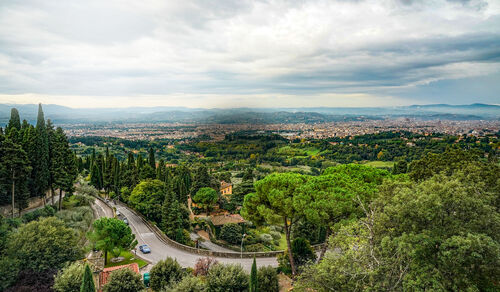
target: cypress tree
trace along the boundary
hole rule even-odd
[[[103,179],[103,186],[107,194],[108,193],[109,194],[113,181],[113,158],[115,158],[110,155],[109,149],[110,148],[106,147],[105,158],[103,165],[103,169],[102,173]]]
[[[10,185],[10,189],[12,209],[12,218],[14,218],[15,212],[15,203],[17,198],[26,199],[23,193],[25,193],[24,182],[26,181],[26,177],[30,170],[26,153],[20,146],[7,139],[3,139],[0,144],[0,178],[5,185]]]
[[[54,187],[59,189],[59,210],[61,209],[62,193],[63,191],[68,192],[73,192],[73,185],[78,173],[76,162],[76,156],[69,147],[67,138],[62,128],[58,127],[54,134],[52,146],[53,152],[51,162],[51,167],[53,175],[53,179]]]
[[[48,190],[49,186],[50,173],[49,172],[49,147],[47,131],[45,123],[44,115],[41,104],[39,104],[38,115],[36,127],[36,162],[34,170],[34,180],[36,192],[39,196],[44,197],[47,190]]]
[[[166,168],[165,163],[163,159],[160,159],[158,164],[159,164],[157,169],[156,170],[156,178],[161,181],[166,182]]]
[[[112,186],[115,192],[115,194],[119,196],[120,195],[121,183],[121,178],[120,180],[121,174],[121,165],[118,159],[114,158],[113,161],[113,181]]]
[[[17,109],[16,108],[12,108],[11,110],[11,114],[9,122],[6,128],[6,133],[8,133],[11,129],[16,128],[19,132],[21,129],[21,125],[19,113]]]
[[[81,286],[80,288],[80,292],[96,292],[93,278],[92,273],[88,264],[85,267],[84,273]]]
[[[139,154],[136,161],[137,163],[137,168],[138,172],[141,172],[144,164],[144,159],[142,155],[143,154]]]
[[[258,290],[258,282],[257,269],[255,256],[254,256],[251,270],[249,286],[249,292],[257,292]]]
[[[148,160],[149,164],[154,171],[156,169],[156,165],[155,154],[153,148],[149,148],[149,158]]]
[[[208,168],[204,165],[200,165],[195,172],[191,189],[191,194],[194,196],[198,191],[200,189],[204,187],[215,187],[211,185],[211,176],[208,172]],[[217,187],[219,186],[214,186]]]
[[[127,168],[124,176],[123,177],[124,180],[123,185],[128,186],[131,191],[137,184],[138,182],[138,172],[136,166],[134,157],[131,151],[128,155],[127,164]]]
[[[172,229],[172,225],[173,223],[170,216],[171,206],[175,200],[174,198],[175,196],[170,187],[169,185],[167,191],[166,189],[165,197],[164,201],[162,205],[162,228],[165,233],[166,233],[168,237],[171,229]]]
[[[52,123],[50,119],[47,119],[46,130],[48,139],[49,159],[49,183],[48,188],[51,194],[52,205],[55,205],[54,198],[54,177],[58,175],[57,172],[61,172],[61,165],[55,161],[58,154],[56,142],[55,131]]]
[[[103,189],[102,188],[101,178],[101,174],[100,169],[97,163],[94,163],[94,164],[92,167],[90,181],[91,184],[99,190]]]
[[[28,125],[24,130],[22,144],[22,146],[26,153],[32,170],[28,178],[27,182],[28,188],[30,195],[30,197],[34,197],[38,196],[37,189],[35,181],[37,162],[36,160],[38,152],[36,146],[37,141],[36,130],[32,125]]]
[[[89,167],[90,169],[93,166],[96,160],[96,155],[95,148],[92,148],[92,152],[90,160]]]
[[[24,130],[31,126],[27,121],[26,119],[23,119],[22,126],[21,124],[21,129]]]

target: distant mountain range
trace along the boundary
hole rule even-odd
[[[222,109],[211,109],[175,107],[145,107],[123,108],[72,108],[50,104],[43,106],[46,118],[50,118],[55,124],[70,123],[98,123],[163,122],[196,123],[219,123],[223,124],[234,123],[314,123],[338,121],[367,120],[391,118],[412,118],[428,120],[500,120],[500,105],[476,104],[466,105],[456,105],[440,104],[387,107],[358,107],[343,108],[325,107],[303,108],[244,108]],[[26,119],[31,122],[36,121],[37,105],[33,104],[0,104],[0,125],[5,125],[9,120],[11,108],[16,107],[19,111],[22,119]]]

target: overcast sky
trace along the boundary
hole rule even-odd
[[[143,0],[139,1],[67,0],[62,1],[42,0],[0,1],[0,103],[52,103],[75,107],[111,107],[164,105],[200,107],[379,106],[438,103],[465,104],[478,102],[500,104],[500,0],[435,0],[429,1],[407,0],[269,1],[219,0],[183,1]]]

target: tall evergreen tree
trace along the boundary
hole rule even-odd
[[[139,154],[137,157],[136,161],[136,165],[138,172],[142,172],[141,171],[144,165],[144,159],[142,155],[143,154]]]
[[[61,209],[62,195],[62,191],[69,193],[73,192],[73,185],[78,173],[76,162],[76,156],[69,147],[67,138],[62,128],[58,127],[55,132],[52,147],[54,151],[53,152],[51,168],[53,171],[53,175],[54,187],[59,189],[59,210]]]
[[[23,135],[22,146],[26,153],[32,170],[27,180],[28,189],[30,194],[30,197],[34,197],[38,196],[35,175],[36,177],[37,157],[38,152],[36,147],[37,143],[36,129],[32,125],[28,125],[23,131]]]
[[[165,163],[163,159],[160,159],[158,165],[157,169],[156,170],[156,178],[163,182],[167,183],[166,178],[167,172]]]
[[[26,119],[23,119],[21,127],[21,130],[25,130],[26,129],[30,126],[31,126],[27,121]]]
[[[93,278],[92,273],[88,264],[85,267],[82,283],[81,287],[80,288],[80,292],[96,292]]]
[[[211,178],[211,176],[208,172],[208,168],[204,165],[200,165],[196,170],[194,174],[193,181],[191,189],[191,195],[194,196],[198,191],[200,189],[204,187],[211,187],[215,189],[219,189],[219,186],[217,186],[213,185]]]
[[[133,154],[129,151],[127,160],[126,171],[124,172],[122,185],[127,186],[132,190],[137,185],[139,180],[138,177],[138,173],[135,161]]]
[[[119,163],[118,159],[114,158],[113,161],[113,180],[112,187],[116,195],[120,196],[121,182],[121,170],[122,168],[120,162]]]
[[[60,171],[61,165],[55,161],[57,154],[57,147],[56,143],[55,130],[52,123],[50,119],[47,119],[46,130],[48,139],[49,159],[49,180],[48,184],[49,184],[48,188],[51,194],[52,205],[55,205],[54,198],[54,176],[57,176],[56,172]]]
[[[6,132],[9,133],[11,129],[16,128],[19,132],[21,129],[21,125],[19,113],[17,109],[16,108],[12,108],[11,110],[11,114],[9,122],[6,128]]]
[[[149,155],[148,162],[151,168],[154,170],[156,169],[156,165],[155,154],[153,148],[149,148],[149,153],[148,153]]]
[[[253,259],[253,264],[252,264],[250,277],[249,286],[249,292],[255,292],[259,291],[258,286],[258,279],[256,262],[255,255]]]
[[[102,180],[101,171],[99,166],[98,163],[94,163],[91,170],[90,179],[90,183],[99,190],[103,189],[102,188]]]
[[[49,187],[50,172],[49,171],[49,147],[48,138],[42,106],[43,105],[39,104],[38,115],[36,127],[36,158],[34,172],[34,181],[36,192],[38,195],[44,198],[45,194]]]
[[[104,160],[102,173],[103,181],[103,187],[108,195],[111,188],[113,181],[113,158],[110,153],[108,147],[106,147],[106,150]]]
[[[23,182],[25,182],[30,169],[26,153],[20,146],[7,139],[2,140],[0,146],[0,177],[4,185],[10,185],[11,202],[12,206],[12,219],[15,215],[15,206],[16,198],[27,199],[24,195],[26,192]],[[17,189],[17,195],[15,194]]]

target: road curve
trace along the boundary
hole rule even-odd
[[[98,219],[99,218],[103,217],[107,217],[111,218],[115,216],[114,215],[113,210],[112,210],[103,202],[99,199],[96,198],[93,204],[92,205],[93,209],[96,211]]]
[[[141,257],[155,264],[159,261],[168,257],[175,258],[182,267],[193,267],[198,259],[206,256],[193,254],[176,248],[161,241],[156,235],[143,221],[140,217],[135,214],[127,207],[119,205],[114,205],[110,202],[111,205],[127,218],[130,226],[138,241],[138,245],[147,244],[151,249],[151,254],[140,254]],[[229,258],[215,257],[220,263],[235,264],[241,264],[245,270],[250,271],[253,260],[252,258],[245,258],[241,259],[237,258]],[[278,264],[275,257],[269,258],[257,258],[256,261],[258,266],[271,266],[276,267]],[[95,202],[101,207],[107,208],[109,211],[109,207],[99,200]]]

